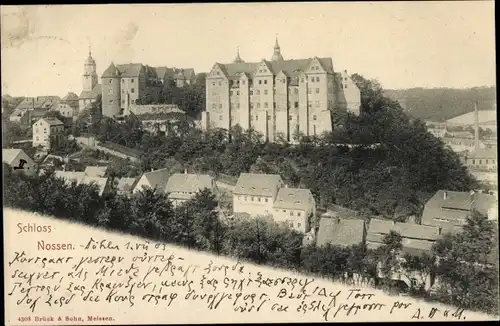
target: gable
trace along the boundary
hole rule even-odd
[[[272,76],[273,74],[273,73],[270,67],[265,60],[263,60],[255,71],[254,74],[254,76]]]
[[[216,63],[213,67],[211,71],[207,77],[214,77],[216,78],[225,76],[225,75],[221,68],[219,64]]]
[[[306,73],[310,74],[313,73],[326,73],[326,71],[323,66],[322,64],[317,57],[316,57],[312,59],[307,69],[306,68]]]

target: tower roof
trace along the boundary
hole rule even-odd
[[[281,56],[280,47],[278,42],[278,38],[276,35],[276,41],[275,43],[273,57],[272,55],[271,61],[280,61],[284,60],[282,54]]]
[[[85,63],[88,65],[92,64],[95,65],[95,61],[92,56],[91,53],[91,49],[89,45],[89,54],[87,58]]]
[[[117,77],[120,75],[120,72],[114,64],[113,61],[108,68],[103,72],[102,77],[102,78]]]
[[[241,59],[239,51],[239,47],[237,47],[237,55],[234,61],[232,62],[235,63],[244,63],[245,61]]]

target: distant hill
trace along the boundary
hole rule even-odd
[[[470,112],[474,110],[474,101],[478,101],[478,110],[491,110],[495,109],[496,91],[496,87],[476,87],[465,89],[441,88],[425,89],[427,88],[416,88],[400,90],[385,90],[385,95],[399,102],[409,116],[425,120],[442,121]]]

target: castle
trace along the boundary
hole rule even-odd
[[[298,132],[306,136],[319,135],[333,130],[332,111],[349,111],[359,115],[360,109],[360,91],[346,71],[334,72],[332,58],[284,59],[277,38],[271,60],[249,63],[242,60],[238,50],[235,60],[228,64],[215,63],[206,79],[206,110],[202,114],[202,129],[221,128],[229,130],[236,125],[240,125],[243,129],[253,129],[263,134],[266,139],[272,142],[280,136],[291,142]]]

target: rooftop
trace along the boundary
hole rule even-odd
[[[277,195],[273,205],[274,208],[285,209],[296,209],[300,210],[305,208],[304,204],[305,205],[310,204],[314,204],[314,199],[312,194],[309,189],[285,188],[280,188]]]
[[[212,190],[212,187],[214,180],[210,175],[198,174],[188,174],[176,173],[171,175],[165,187],[165,191],[169,193],[175,192],[179,192],[194,193],[201,190],[205,188]]]
[[[347,246],[359,244],[363,242],[365,227],[364,220],[358,219],[345,219],[336,217],[332,218],[326,218],[324,217],[320,219],[317,241],[317,246],[322,246],[327,244]]]
[[[276,193],[281,184],[283,183],[280,175],[270,174],[263,174],[241,173],[238,179],[238,181],[234,189],[233,193],[237,195],[249,195],[262,196],[273,197]]]

